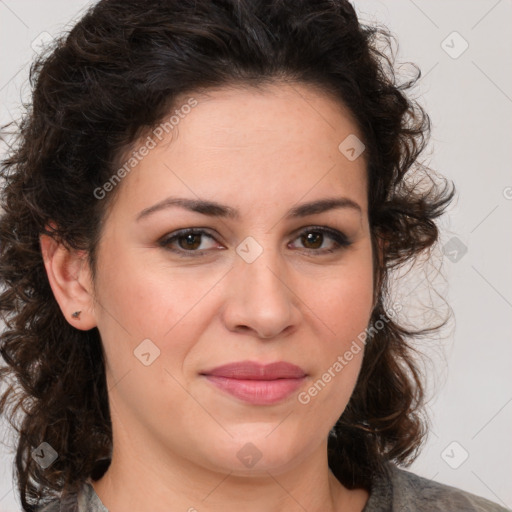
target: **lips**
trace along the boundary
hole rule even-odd
[[[241,362],[227,364],[202,373],[206,375],[238,379],[253,380],[268,380],[298,378],[304,377],[307,373],[298,366],[285,362],[279,362],[263,365],[249,361],[243,361]]]
[[[282,401],[302,385],[307,375],[305,371],[296,365],[282,361],[264,365],[249,361],[243,361],[224,365],[200,373],[212,384],[223,391],[244,401],[256,405],[269,405]]]

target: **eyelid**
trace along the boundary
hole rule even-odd
[[[317,231],[323,233],[321,234],[326,234],[341,246],[346,247],[352,244],[352,243],[348,236],[343,232],[333,228],[327,226],[311,225],[301,229],[297,231],[295,235],[295,239],[305,233]],[[311,251],[316,252],[321,252],[321,251],[310,249]]]
[[[327,226],[311,225],[296,230],[293,234],[292,242],[305,233],[315,232],[319,232],[331,238],[337,246],[332,249],[313,249],[303,248],[298,250],[311,254],[322,255],[340,251],[350,246],[353,242],[341,231]],[[216,236],[212,235],[210,228],[192,227],[190,228],[182,228],[165,235],[158,240],[159,245],[166,249],[182,257],[199,257],[204,256],[212,249],[200,250],[171,249],[170,244],[173,241],[189,234],[205,236],[219,243]]]
[[[193,256],[191,257],[203,256],[206,250],[198,251],[187,251],[183,249],[173,249],[169,247],[171,242],[187,235],[192,234],[206,236],[219,244],[215,236],[213,236],[207,228],[193,227],[189,228],[182,228],[165,235],[158,240],[158,244],[164,248],[184,257]]]

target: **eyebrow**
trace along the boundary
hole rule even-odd
[[[218,217],[232,219],[240,219],[240,212],[232,207],[215,202],[210,200],[169,197],[143,210],[137,215],[136,220],[138,221],[158,211],[173,207],[178,207],[212,217]],[[310,215],[319,214],[330,210],[339,209],[352,209],[362,215],[362,209],[358,203],[347,197],[336,197],[334,198],[326,198],[306,203],[301,204],[290,209],[285,216],[288,219],[305,217]]]

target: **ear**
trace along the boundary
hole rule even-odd
[[[387,242],[380,237],[378,235],[376,238],[374,259],[373,259],[375,267],[374,274],[374,288],[373,299],[372,312],[377,305],[378,295],[379,295],[383,277],[381,269],[384,261],[384,256],[387,246]]]
[[[40,246],[45,267],[51,288],[63,314],[70,325],[81,330],[89,330],[97,326],[95,315],[92,280],[86,252],[69,249],[49,235],[43,234],[40,238]]]

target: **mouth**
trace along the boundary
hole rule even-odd
[[[219,389],[245,402],[255,405],[270,405],[283,401],[302,385],[307,375],[303,369],[295,365],[282,361],[265,365],[249,361],[242,361],[221,366],[201,373],[208,381]]]

